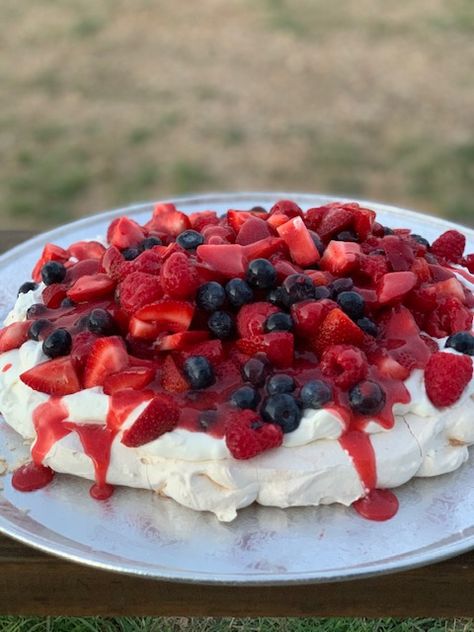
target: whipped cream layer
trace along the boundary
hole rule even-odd
[[[298,429],[284,436],[283,446],[246,461],[232,459],[223,439],[179,428],[139,448],[127,448],[121,442],[122,431],[130,427],[145,407],[145,402],[131,411],[113,442],[107,477],[107,483],[153,490],[192,509],[212,511],[223,522],[235,518],[237,510],[254,502],[279,508],[337,503],[348,506],[366,492],[351,458],[338,441],[345,429],[342,420],[332,411],[306,409]],[[395,405],[395,426],[386,431],[375,421],[369,422],[366,429],[375,454],[378,488],[392,488],[400,486],[415,476],[434,476],[454,471],[468,459],[468,446],[474,442],[474,421],[471,416],[474,396],[474,378],[454,406],[441,410],[434,407],[426,395],[423,372],[416,370],[406,382],[411,398],[409,405]],[[33,390],[19,380],[20,374],[47,359],[39,342],[27,341],[22,347],[0,355],[0,408],[7,423],[33,444],[36,436],[32,415],[36,407],[49,399],[48,395]],[[92,460],[84,451],[78,435],[72,432],[51,447],[43,462],[54,470],[94,480],[95,476]],[[111,400],[99,386],[60,398],[68,412],[68,420],[80,424],[105,424]],[[5,324],[24,319],[29,305],[40,301],[41,288],[19,296]]]

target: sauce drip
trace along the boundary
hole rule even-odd
[[[41,464],[54,444],[70,433],[70,430],[62,423],[67,419],[68,411],[61,399],[52,397],[51,399],[37,406],[33,413],[33,422],[37,435],[31,451],[33,460],[36,464]]]
[[[369,520],[380,522],[388,520],[395,516],[399,507],[399,503],[397,498],[394,493],[389,490],[383,489],[372,489],[367,496],[356,501],[353,504],[354,509],[363,517]]]
[[[376,470],[375,454],[373,448],[369,435],[364,432],[354,431],[349,431],[340,438],[339,442],[342,448],[348,453],[352,460],[362,483],[366,493],[375,488],[377,479]]]
[[[29,492],[38,490],[49,484],[54,479],[54,472],[51,468],[32,462],[30,462],[16,469],[12,478],[12,486],[17,490],[23,492]]]

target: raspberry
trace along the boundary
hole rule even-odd
[[[254,411],[248,410],[244,410],[234,413],[231,417],[226,429],[225,438],[226,444],[230,452],[235,459],[243,460],[252,458],[269,449],[278,447],[282,444],[283,434],[281,427],[275,424],[267,423],[263,422]]]
[[[416,258],[412,265],[411,270],[418,278],[421,283],[428,282],[432,279],[431,273],[428,262],[423,258]]]
[[[118,286],[118,294],[120,305],[127,313],[132,314],[140,308],[146,305],[154,302],[158,300],[163,296],[163,292],[159,283],[159,279],[155,276],[141,272],[133,272],[126,277]]]
[[[473,376],[473,370],[472,359],[465,355],[459,355],[437,352],[431,356],[425,370],[425,387],[429,398],[436,407],[444,407],[449,406],[458,401]]]
[[[434,337],[439,338],[451,335],[460,331],[470,331],[473,321],[473,313],[466,307],[462,303],[457,297],[448,297],[440,300],[439,304],[435,311],[430,315],[425,324],[425,329],[428,334]]]
[[[373,281],[373,283],[377,283],[382,277],[390,271],[388,264],[384,256],[380,255],[368,255],[366,256],[362,256],[360,260],[360,271],[368,281]]]
[[[336,385],[344,389],[349,389],[367,376],[368,368],[367,358],[362,350],[349,345],[333,345],[325,350],[322,357],[320,367],[323,375],[333,380]]]
[[[431,247],[431,253],[438,257],[439,259],[443,259],[449,262],[457,263],[462,258],[466,243],[466,237],[456,230],[449,230],[444,233],[437,239],[433,243]]]
[[[199,283],[197,274],[188,257],[183,253],[179,252],[175,252],[166,260],[162,267],[160,275],[160,280],[164,291],[168,296],[179,299],[192,298],[196,291]]]
[[[216,225],[220,222],[215,211],[203,211],[201,212],[192,213],[189,217],[192,229],[201,232],[204,227],[208,225]]]

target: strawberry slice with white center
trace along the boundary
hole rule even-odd
[[[25,342],[28,340],[28,332],[32,323],[29,321],[25,321],[21,322],[15,322],[0,330],[0,354],[10,350],[18,348]]]
[[[134,338],[151,341],[155,340],[160,332],[160,326],[156,323],[150,322],[146,322],[137,318],[138,317],[133,316],[130,320],[128,326],[130,335]]]
[[[136,312],[135,318],[148,323],[153,323],[159,326],[160,331],[180,332],[189,329],[194,313],[194,306],[189,302],[164,299],[143,307]]]
[[[96,241],[80,241],[72,244],[67,250],[70,256],[74,257],[80,261],[87,259],[96,259],[100,260],[104,254],[106,250],[104,246],[100,243]]]
[[[99,338],[93,345],[87,360],[84,372],[84,387],[89,388],[96,386],[102,386],[107,376],[114,373],[121,371],[129,366],[129,360],[126,348],[122,338],[118,336],[107,337]]]
[[[64,282],[70,285],[82,276],[87,275],[95,275],[100,272],[104,272],[103,271],[102,265],[99,259],[95,258],[90,258],[86,259],[83,259],[72,265],[68,269],[65,277]]]
[[[196,252],[200,259],[222,275],[227,278],[233,278],[235,277],[244,278],[247,267],[248,261],[242,246],[238,244],[221,244],[215,245],[205,244],[198,247]]]
[[[320,262],[320,266],[322,270],[326,270],[337,276],[343,276],[357,267],[362,253],[360,245],[356,243],[339,241],[331,241],[327,247]]]
[[[128,447],[138,447],[154,440],[158,438],[165,433],[173,430],[177,424],[180,415],[180,411],[177,403],[171,396],[164,394],[159,394],[155,396],[129,429],[125,430],[121,442]]]
[[[50,261],[56,261],[64,263],[70,258],[69,252],[57,245],[51,243],[47,243],[44,248],[40,258],[35,265],[33,270],[32,275],[33,280],[38,282],[41,281],[41,270],[44,264]]]
[[[308,267],[317,263],[320,259],[320,254],[310,234],[301,217],[295,217],[277,228],[277,232],[284,240],[288,246],[292,260],[297,264],[304,267]]]
[[[244,246],[272,236],[272,232],[267,222],[260,218],[256,217],[251,217],[242,225],[235,242]]]
[[[102,273],[80,277],[67,292],[67,296],[77,303],[89,301],[106,296],[112,293],[115,287],[115,281],[106,274]]]
[[[268,258],[272,255],[278,252],[287,255],[288,249],[283,239],[276,237],[268,237],[244,246],[244,254],[248,261],[259,258]]]
[[[377,286],[377,298],[380,305],[394,304],[401,301],[406,295],[414,289],[417,283],[417,277],[413,272],[407,271],[395,272],[386,274],[382,277]]]
[[[160,203],[155,206],[152,219],[146,224],[147,231],[156,231],[167,234],[173,237],[177,236],[182,232],[192,227],[188,216],[177,210],[174,204],[168,203]]]
[[[178,333],[161,337],[158,338],[154,346],[162,351],[181,350],[186,349],[190,346],[204,341],[209,339],[209,331],[187,331]]]
[[[78,392],[82,387],[78,376],[71,361],[70,357],[66,356],[47,361],[37,365],[20,375],[20,380],[25,384],[34,390],[56,396],[62,396]]]
[[[341,309],[332,309],[324,320],[316,334],[313,343],[315,351],[320,354],[329,346],[334,345],[347,344],[357,346],[361,346],[364,341],[364,333]]]
[[[108,396],[118,391],[127,389],[140,390],[144,388],[154,379],[156,371],[155,368],[143,366],[136,366],[127,368],[120,372],[109,375],[105,378],[103,387],[104,391]]]
[[[145,234],[141,226],[136,222],[126,217],[121,217],[114,220],[110,225],[107,232],[107,241],[112,245],[120,249],[124,249],[136,246],[144,240]]]

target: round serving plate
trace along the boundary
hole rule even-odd
[[[96,502],[89,495],[89,482],[58,474],[48,488],[31,493],[19,493],[11,487],[11,471],[29,455],[22,439],[0,420],[0,458],[8,462],[8,471],[0,480],[0,531],[27,544],[67,559],[102,569],[166,580],[200,583],[264,585],[338,581],[403,570],[435,562],[463,552],[474,546],[474,464],[472,460],[452,474],[429,479],[416,479],[397,490],[401,510],[392,520],[384,523],[367,522],[350,508],[338,506],[291,509],[266,508],[255,505],[239,512],[238,518],[231,523],[219,523],[212,514],[195,512],[147,491],[119,488],[107,502]],[[86,218],[43,234],[20,245],[0,257],[0,315],[4,316],[14,301],[17,289],[27,278],[46,241],[65,246],[77,240],[92,239],[103,234],[112,218],[125,214],[143,222],[150,216],[153,203],[146,203]],[[228,208],[245,209],[258,205],[268,208],[278,199],[291,198],[305,209],[336,200],[325,196],[289,193],[243,193],[197,196],[173,200],[185,213],[209,209],[225,212]],[[389,226],[408,227],[431,240],[455,224],[398,208],[365,201],[360,203],[377,211],[380,221]],[[463,227],[470,251],[474,250],[474,231]]]

